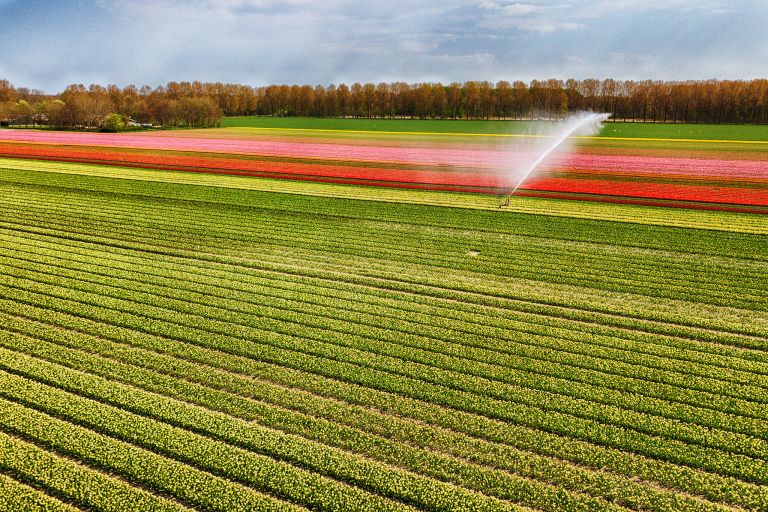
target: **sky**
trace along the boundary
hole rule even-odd
[[[277,83],[319,84],[392,81],[419,82],[425,81],[510,80],[586,78],[645,79],[746,79],[768,76],[768,0],[488,0],[466,1],[444,0],[280,0],[0,0],[0,76],[17,85],[54,93],[73,83],[157,85],[181,80],[240,83],[255,86]]]

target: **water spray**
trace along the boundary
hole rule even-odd
[[[541,153],[524,171],[510,192],[500,195],[499,207],[508,206],[512,195],[516,192],[521,185],[544,161],[570,137],[578,132],[584,135],[593,135],[599,132],[603,122],[607,120],[611,115],[606,113],[581,113],[570,116],[563,121],[564,124],[557,134],[552,136],[550,141]]]

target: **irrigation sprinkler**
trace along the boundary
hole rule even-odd
[[[609,118],[613,114],[603,113],[592,113],[588,114],[576,114],[565,120],[562,127],[552,137],[551,143],[546,146],[531,165],[530,164],[512,189],[508,192],[499,196],[499,208],[509,206],[511,198],[517,190],[522,184],[546,159],[552,153],[565,142],[568,138],[584,128],[589,128],[589,134],[597,133],[601,127],[601,123]]]

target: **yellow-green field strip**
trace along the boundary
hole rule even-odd
[[[144,169],[87,164],[23,160],[0,158],[0,168],[11,171],[34,168],[39,171],[66,174],[77,174],[133,180],[162,182],[302,195],[340,198],[393,203],[410,203],[511,213],[521,213],[605,220],[653,225],[673,226],[763,234],[768,233],[768,225],[765,215],[756,214],[619,204],[596,202],[524,197],[513,197],[509,206],[503,209],[498,208],[496,197],[491,195],[363,186],[227,175]]]

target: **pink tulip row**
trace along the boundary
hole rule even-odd
[[[227,153],[241,153],[267,156],[338,160],[352,160],[372,162],[390,162],[414,165],[441,165],[457,167],[509,169],[523,169],[535,160],[535,154],[530,152],[498,149],[476,149],[385,146],[372,146],[311,142],[295,142],[249,139],[226,139],[160,136],[155,136],[151,133],[139,134],[114,134],[1,130],[0,141],[13,141],[67,145],[78,145]],[[695,177],[722,177],[746,179],[768,179],[768,161],[707,159],[620,155],[573,154],[551,158],[546,165],[555,168],[647,175],[671,175]]]
[[[580,155],[576,154],[550,162],[552,166],[573,169],[580,169],[592,171],[608,171],[614,173],[626,173],[646,175],[674,175],[694,177],[721,177],[751,179],[768,179],[768,161],[748,160],[703,159],[676,157],[647,157],[624,155]]]
[[[336,144],[309,142],[291,142],[248,139],[223,139],[176,137],[158,137],[145,134],[117,134],[17,131],[5,130],[0,133],[0,140],[56,144],[120,147],[129,147],[147,149],[192,151],[205,151],[254,154],[272,156],[325,159],[334,159],[421,164],[476,166],[484,166],[505,157],[505,153],[478,149],[467,150],[388,146],[365,146],[346,144]]]

